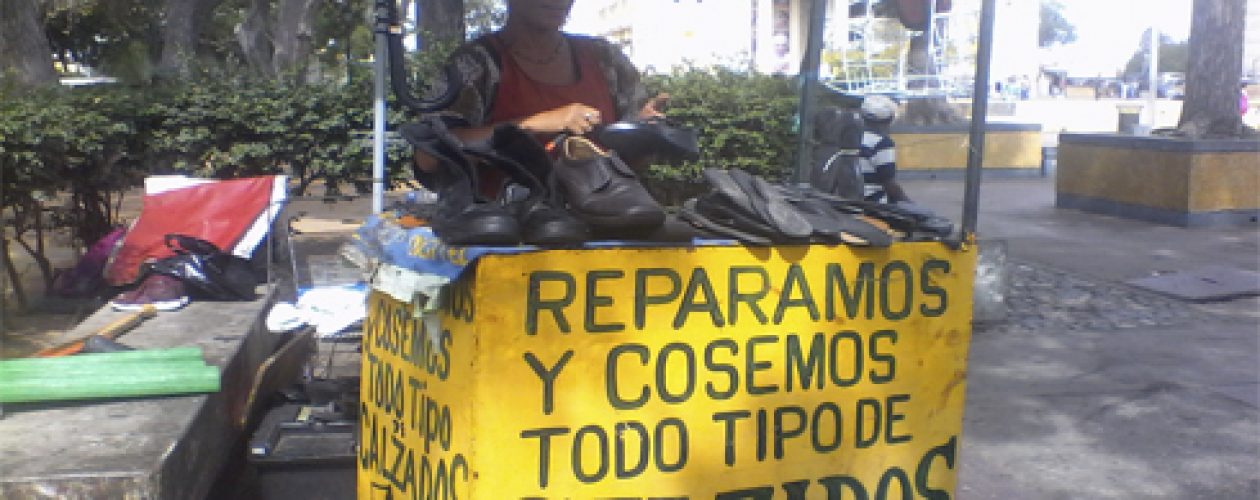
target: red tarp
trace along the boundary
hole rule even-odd
[[[133,224],[105,271],[106,281],[116,286],[132,283],[139,277],[140,265],[147,260],[171,256],[172,252],[163,243],[166,234],[181,234],[193,236],[212,242],[221,249],[231,252],[246,232],[260,217],[270,219],[268,211],[276,181],[284,177],[268,176],[207,182],[178,188],[144,196],[141,214]]]

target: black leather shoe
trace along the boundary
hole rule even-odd
[[[552,176],[553,166],[544,148],[527,132],[514,125],[502,125],[495,129],[488,143],[471,146],[465,151],[483,161],[484,165],[504,172],[518,185],[524,187],[527,194],[519,199],[503,192],[501,199],[517,217],[521,227],[521,238],[524,243],[551,247],[576,245],[590,239],[590,231],[586,223],[564,209],[562,199],[548,180]]]
[[[461,141],[451,133],[439,118],[426,119],[400,127],[400,132],[411,145],[438,160],[440,168],[434,172],[424,172],[422,181],[438,194],[439,205],[430,223],[435,234],[447,244],[456,245],[513,245],[520,242],[521,232],[516,216],[498,202],[483,199],[478,195],[477,180],[471,164],[462,151],[464,147]]]
[[[615,122],[597,130],[594,136],[599,143],[615,151],[624,158],[633,159],[647,155],[658,155],[667,159],[694,160],[699,158],[698,136],[694,130],[675,126],[662,119],[647,119],[637,121]]]
[[[651,231],[664,222],[665,212],[640,183],[634,172],[613,151],[606,151],[584,137],[570,136],[562,139],[560,143],[560,158],[554,165],[554,174],[570,210],[594,229],[602,233],[612,230],[636,235]]]

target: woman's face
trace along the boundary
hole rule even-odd
[[[565,23],[575,0],[508,0],[509,17],[531,28],[559,30]]]

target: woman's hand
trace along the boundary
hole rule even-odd
[[[643,119],[652,118],[664,118],[663,109],[668,103],[671,97],[668,93],[660,93],[653,97],[648,99],[639,112],[639,118]]]
[[[521,120],[518,124],[521,128],[534,132],[543,133],[553,133],[568,132],[576,135],[580,135],[590,132],[594,127],[602,122],[602,117],[597,109],[583,104],[573,103],[564,106],[539,113]]]

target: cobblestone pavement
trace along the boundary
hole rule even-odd
[[[975,326],[977,332],[994,333],[1092,331],[1190,324],[1206,314],[1187,303],[1124,285],[1093,281],[1042,265],[1012,260],[1008,263],[1007,274],[1008,286],[1006,295],[1007,317],[1004,321]]]

